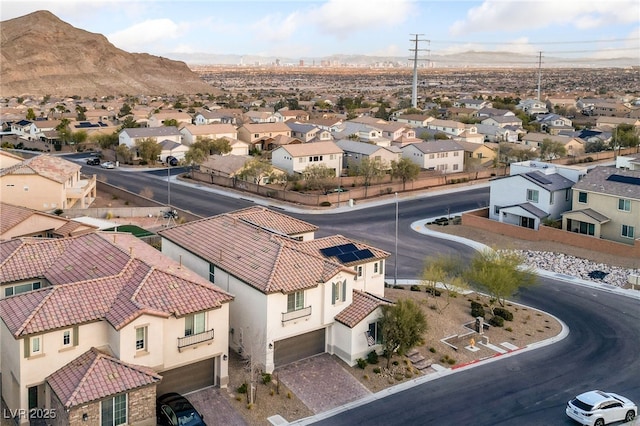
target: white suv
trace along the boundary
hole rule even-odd
[[[618,421],[629,422],[634,419],[637,414],[637,406],[631,401],[624,397],[614,393],[595,390],[582,393],[567,403],[566,413],[569,417],[583,425],[594,426],[603,426],[610,423]]]

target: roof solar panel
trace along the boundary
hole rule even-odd
[[[346,243],[348,244],[344,244],[336,246],[335,247],[340,249],[342,252],[343,253],[347,253],[357,251],[358,249],[355,245],[351,243]]]
[[[609,181],[635,185],[640,185],[640,179],[639,177],[627,176],[616,174],[612,174],[606,179]]]
[[[368,249],[362,249],[352,253],[358,258],[358,260],[368,259],[369,258],[375,257],[373,253]]]
[[[326,257],[330,257],[335,256],[342,253],[342,251],[337,247],[333,246],[326,248],[320,249],[320,252]]]
[[[352,252],[348,252],[350,253],[345,253],[337,255],[338,259],[343,263],[348,263],[353,262],[358,260],[357,256]]]
[[[548,179],[543,175],[539,173],[528,173],[527,176],[528,176],[534,180],[542,184],[550,184],[553,182],[552,181]]]

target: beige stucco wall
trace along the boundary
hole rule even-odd
[[[45,237],[47,233],[42,231],[53,230],[61,226],[67,222],[65,219],[57,218],[57,217],[35,214],[30,216],[28,220],[21,222],[0,236],[0,240],[6,240],[21,236],[31,236],[35,234],[40,235],[41,232]]]
[[[3,201],[13,204],[41,211],[51,211],[58,208],[65,209],[66,196],[63,184],[44,178],[38,175],[13,175],[9,174],[0,178],[0,185]]]
[[[621,228],[622,224],[634,226],[635,239],[640,238],[640,201],[631,199],[631,211],[626,211],[618,210],[618,202],[622,197],[596,193],[592,192],[588,192],[587,203],[579,203],[578,201],[580,190],[573,190],[573,210],[583,209],[589,207],[604,215],[611,220],[601,226],[601,238],[613,241],[629,244],[633,244],[633,239],[627,238],[621,236]]]

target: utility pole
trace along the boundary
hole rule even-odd
[[[413,52],[413,58],[408,59],[413,62],[413,73],[412,96],[412,107],[417,109],[417,64],[419,60],[429,60],[427,59],[418,59],[418,51],[424,51],[429,52],[429,49],[418,49],[418,42],[425,42],[430,43],[430,40],[419,39],[419,36],[422,36],[424,34],[410,34],[415,37],[411,40],[414,44],[414,48],[408,51]]]
[[[540,101],[541,97],[541,71],[542,55],[542,51],[539,52],[538,67],[538,75],[537,94],[537,100]]]

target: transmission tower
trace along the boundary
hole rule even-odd
[[[538,75],[537,94],[537,100],[540,101],[541,95],[541,73],[542,55],[542,51],[539,52],[538,65]]]
[[[429,52],[429,49],[418,49],[418,42],[425,42],[430,43],[430,40],[419,39],[419,37],[425,34],[410,34],[415,37],[409,41],[411,41],[414,43],[414,47],[408,51],[413,52],[413,58],[408,59],[413,62],[413,73],[412,96],[412,107],[417,109],[417,93],[418,95],[417,86],[418,76],[417,69],[417,65],[419,60],[424,60],[428,61],[428,59],[418,59],[418,52],[421,51]]]

